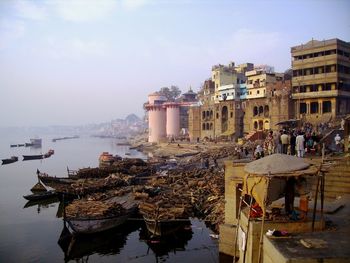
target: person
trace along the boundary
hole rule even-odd
[[[282,149],[281,138],[282,131],[280,131],[275,134],[274,135],[274,141],[275,149],[276,153],[282,153]]]
[[[338,151],[339,153],[340,149],[340,144],[341,138],[339,134],[336,134],[335,138],[334,139],[336,147],[336,151]]]
[[[275,146],[274,148],[274,142],[273,131],[270,131],[265,140],[265,148],[268,154],[269,155],[273,154],[275,149],[274,150]]]
[[[291,132],[290,141],[290,151],[292,156],[295,156],[296,154],[296,135],[294,131]]]
[[[282,150],[282,152],[283,154],[287,154],[289,142],[289,137],[286,131],[285,130],[281,136]]]
[[[294,177],[291,177],[287,178],[285,189],[285,211],[287,215],[290,215],[294,209],[295,188],[296,179]]]
[[[260,146],[262,145],[257,145],[256,149],[254,153],[254,155],[255,159],[259,159],[263,157],[264,157],[264,152],[262,147]]]
[[[344,130],[345,121],[343,117],[340,124],[341,124],[340,130]]]
[[[299,158],[303,158],[304,156],[304,144],[305,140],[303,135],[302,132],[299,132],[297,137],[296,138],[296,147],[297,155]]]

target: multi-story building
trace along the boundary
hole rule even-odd
[[[288,120],[293,117],[293,109],[290,98],[291,88],[291,81],[284,79],[284,74],[278,73],[274,73],[270,70],[267,71],[260,68],[246,72],[247,80],[247,94],[242,101],[242,109],[244,112],[244,132],[248,133],[252,131],[275,130],[278,129],[277,122]]]
[[[322,41],[312,40],[305,44],[292,47],[291,50],[293,75],[292,82],[292,96],[294,104],[296,118],[312,123],[323,122],[327,122],[338,117],[343,116],[350,111],[350,43],[337,39],[331,39]]]

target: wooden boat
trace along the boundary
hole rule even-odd
[[[41,155],[23,155],[23,161],[28,160],[43,159],[43,154],[39,154]]]
[[[171,219],[161,219],[151,218],[144,215],[143,218],[145,222],[148,231],[154,236],[166,236],[176,232],[181,229],[185,227],[186,225],[190,225],[190,220],[185,218]]]
[[[60,185],[69,185],[77,181],[75,179],[64,177],[60,177],[50,176],[46,174],[40,173],[38,175],[38,179],[47,186],[54,188],[55,186]]]
[[[18,145],[16,144],[11,144],[10,147],[18,147]]]
[[[43,200],[54,197],[58,196],[56,195],[58,194],[54,191],[47,191],[45,192],[40,192],[28,195],[22,196],[26,199],[30,201],[34,201]]]
[[[54,150],[52,149],[51,148],[48,152],[43,155],[43,158],[48,158],[52,155],[54,154]]]
[[[139,210],[142,215],[144,220],[146,224],[147,230],[154,236],[161,236],[168,235],[175,232],[182,227],[190,223],[185,207],[160,207],[155,204],[146,202],[142,202],[139,206]]]
[[[74,232],[76,234],[92,234],[102,232],[116,227],[124,223],[130,216],[136,212],[138,206],[135,200],[131,196],[130,194],[119,197],[114,197],[101,203],[103,201],[99,201],[77,200],[75,201],[67,207],[66,212],[67,215],[65,219],[69,226]],[[84,207],[89,214],[83,215],[81,209],[75,210],[76,215],[72,214],[71,208],[75,209],[77,208],[73,206],[77,204],[79,208]],[[111,215],[105,216],[107,210],[101,211],[100,207],[102,204],[106,205],[108,210],[113,211]],[[100,211],[93,212],[93,208]]]
[[[19,161],[18,160],[18,157],[17,156],[13,156],[10,158],[6,159],[2,159],[2,164],[4,165],[5,164],[9,164],[15,162]]]

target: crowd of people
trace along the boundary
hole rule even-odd
[[[323,132],[326,130],[323,124],[316,127],[309,123],[305,123],[302,128],[298,129],[283,129],[279,131],[270,131],[267,135],[264,141],[263,146],[259,145],[255,148],[254,155],[255,159],[258,159],[264,156],[265,154],[270,155],[276,153],[286,154],[302,158],[306,155],[304,153],[317,154],[321,152],[321,148],[320,141],[323,136]]]

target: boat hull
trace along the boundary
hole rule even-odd
[[[146,217],[148,216],[143,216],[148,231],[154,236],[164,236],[169,235],[177,231],[187,225],[190,225],[190,220],[188,219],[158,220],[150,218]]]
[[[43,159],[43,155],[42,154],[40,155],[23,155],[23,160],[32,160],[39,159]]]
[[[24,198],[30,201],[36,201],[43,200],[55,197],[58,196],[56,195],[58,194],[53,191],[49,191],[45,192],[39,193],[23,196]]]
[[[3,164],[8,164],[13,163],[18,161],[18,158],[16,157],[11,157],[13,158],[6,159],[2,159],[2,164],[5,165]]]
[[[130,214],[126,214],[124,215],[99,219],[66,219],[67,222],[73,231],[77,234],[91,234],[105,231],[116,227],[122,224],[128,219],[129,215]]]

